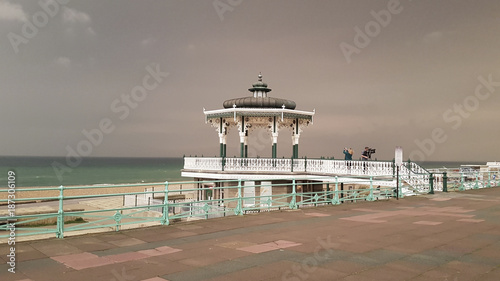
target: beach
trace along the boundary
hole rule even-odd
[[[140,184],[116,185],[82,186],[65,186],[63,191],[64,197],[102,195],[114,195],[123,193],[161,191],[165,190],[165,183],[142,183]],[[60,193],[59,187],[23,187],[16,189],[15,198],[17,204],[28,202],[24,199],[39,198],[45,198],[45,200],[56,200]],[[186,189],[192,189],[194,185],[192,184],[179,184],[173,183],[169,185],[169,191],[176,191]],[[6,200],[8,196],[8,192],[0,192],[0,200]],[[163,192],[161,193],[155,193],[155,197],[163,197]],[[40,199],[35,200],[29,200],[30,202],[35,201],[43,201]]]

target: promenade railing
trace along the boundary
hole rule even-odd
[[[7,200],[7,189],[0,189],[0,240],[10,238],[14,232],[16,237],[30,236],[63,238],[67,234],[79,234],[106,231],[118,231],[123,229],[156,225],[167,225],[174,221],[204,219],[245,214],[255,212],[302,208],[330,204],[340,204],[346,202],[369,201],[389,198],[395,196],[394,182],[389,176],[371,177],[323,177],[316,179],[262,179],[249,181],[244,179],[234,180],[152,183],[143,184],[121,185],[72,186],[29,188],[15,188],[16,200]],[[44,193],[44,197],[28,197],[29,192]],[[50,211],[46,211],[49,206],[54,208]],[[266,189],[272,192],[262,192]]]
[[[7,199],[11,189],[0,188],[0,241],[20,236],[55,237],[62,238],[67,234],[81,234],[98,231],[118,231],[123,229],[159,225],[167,225],[174,221],[205,219],[267,211],[303,208],[329,204],[335,205],[347,202],[368,201],[396,197],[396,189],[398,198],[415,193],[413,187],[403,181],[406,176],[403,172],[398,180],[389,175],[371,176],[344,176],[309,178],[255,179],[151,183],[126,185],[71,186],[28,188],[15,188],[15,199]],[[436,190],[447,191],[451,189],[459,190],[486,188],[500,185],[500,172],[479,173],[473,174],[461,174],[457,177],[443,173],[441,180],[441,187],[436,186]],[[427,193],[432,193],[437,172],[429,177],[431,189]],[[37,197],[28,197],[31,192],[45,195]],[[52,211],[47,211],[47,207],[52,207]]]
[[[493,187],[500,185],[500,171],[487,171],[475,170],[463,172],[460,168],[447,168],[443,169],[434,169],[430,171],[434,174],[435,181],[434,185],[436,191],[449,191],[454,190],[462,191],[466,190]]]

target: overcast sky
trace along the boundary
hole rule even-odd
[[[299,110],[316,111],[313,125],[305,129],[300,138],[299,155],[308,157],[331,156],[341,159],[343,146],[353,147],[357,158],[365,146],[375,147],[377,159],[393,159],[395,146],[403,146],[405,160],[410,155],[417,160],[500,161],[500,117],[500,1],[372,1],[299,1],[239,0],[173,1],[160,0],[136,1],[0,0],[0,155],[67,156],[75,152],[83,156],[164,157],[188,155],[219,155],[219,141],[216,131],[204,122],[203,110],[221,109],[224,100],[251,95],[248,91],[260,71],[271,89],[270,96],[294,100]],[[250,155],[271,156],[271,139],[265,132],[253,131],[250,140]],[[279,131],[278,156],[291,157],[292,151],[290,131]],[[236,130],[231,130],[228,142],[228,155],[239,155],[239,141]]]

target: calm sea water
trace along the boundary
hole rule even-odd
[[[10,169],[16,172],[16,186],[22,187],[43,186],[76,185],[111,184],[130,183],[155,182],[190,180],[182,177],[180,171],[183,167],[183,158],[83,158],[80,164],[69,170],[58,168],[60,177],[58,177],[53,166],[56,162],[69,168],[64,157],[0,157],[0,187],[7,187],[7,174]]]
[[[10,169],[16,172],[16,186],[21,187],[75,185],[114,184],[126,183],[159,182],[170,181],[193,180],[188,178],[182,178],[180,170],[183,168],[183,158],[84,158],[80,164],[70,170],[64,170],[60,179],[52,166],[56,162],[66,166],[66,159],[63,157],[0,157],[0,188],[5,188],[7,185],[7,174]],[[462,164],[486,164],[483,162],[424,162],[419,164],[426,168],[458,167]]]

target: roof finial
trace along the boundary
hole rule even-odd
[[[259,82],[262,82],[262,76],[261,72],[259,72],[258,79]]]

